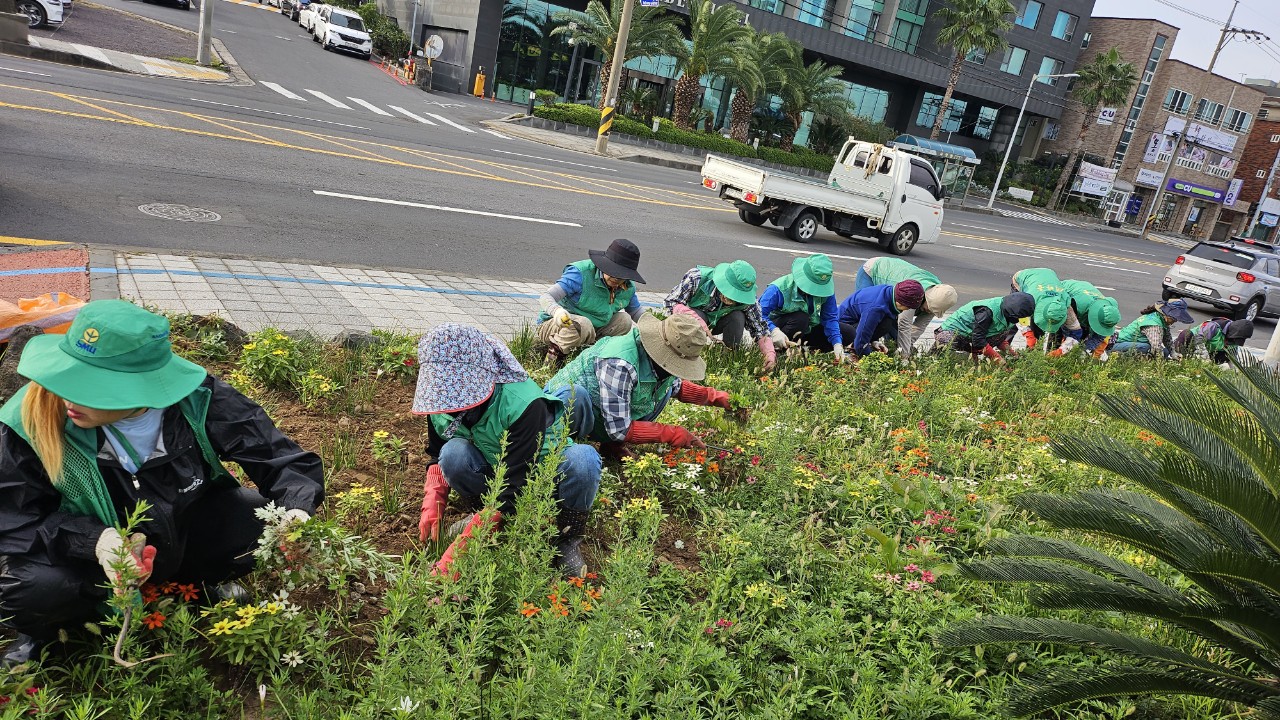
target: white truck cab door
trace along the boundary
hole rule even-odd
[[[943,215],[943,203],[939,196],[941,192],[941,184],[929,163],[917,158],[909,158],[910,166],[904,174],[906,180],[899,195],[895,200],[901,203],[898,214],[896,226],[909,222],[915,224],[919,230],[919,243],[931,243],[937,241]]]

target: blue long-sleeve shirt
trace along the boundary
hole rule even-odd
[[[543,322],[550,317],[551,313],[562,300],[567,300],[571,305],[576,306],[583,288],[583,278],[581,272],[570,264],[565,269],[561,277],[541,298],[542,309],[538,321]],[[637,322],[643,312],[637,295],[633,294],[625,310]]]
[[[837,303],[834,296],[830,296],[823,299],[820,311],[820,322],[827,340],[833,345],[844,345],[839,324]],[[759,301],[760,310],[770,332],[776,327],[770,318],[774,314],[782,310],[783,304],[783,295],[776,285],[770,284],[765,290]],[[807,296],[809,303],[813,303],[815,298]]]
[[[875,331],[886,318],[896,324],[899,313],[893,299],[894,285],[873,285],[853,293],[839,304],[837,321],[857,326],[852,348],[846,348],[860,357],[868,355],[873,351],[871,344],[876,338]]]

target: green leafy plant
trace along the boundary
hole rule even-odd
[[[253,335],[242,347],[239,366],[241,371],[251,380],[267,388],[278,389],[288,388],[299,371],[301,355],[298,341],[274,329],[267,329]]]
[[[254,512],[265,526],[254,554],[258,568],[278,578],[280,585],[288,591],[323,582],[333,591],[344,591],[347,578],[353,576],[365,576],[369,582],[392,579],[397,569],[395,559],[380,552],[364,539],[348,532],[335,523],[314,518],[306,522],[285,524],[285,508],[270,503]]]

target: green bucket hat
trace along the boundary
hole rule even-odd
[[[791,274],[797,286],[804,292],[815,297],[829,297],[835,294],[832,263],[829,257],[824,254],[816,254],[806,257],[796,258],[792,263]]]
[[[757,273],[753,266],[744,260],[736,260],[731,262],[722,263],[713,268],[710,278],[718,291],[727,298],[736,303],[746,305],[754,304],[757,300]]]
[[[1036,299],[1033,320],[1038,327],[1047,333],[1057,332],[1066,321],[1068,310],[1067,299],[1055,291],[1049,291],[1042,294]]]
[[[43,335],[31,339],[25,348],[17,372],[67,401],[90,409],[107,410],[169,407],[197,389],[207,376],[205,369],[173,354],[170,341],[169,320],[123,300],[102,300],[88,303],[81,309],[65,335]]]
[[[1095,300],[1089,308],[1088,319],[1090,330],[1097,335],[1104,337],[1110,336],[1121,320],[1121,315],[1116,301],[1108,297],[1103,297]]]

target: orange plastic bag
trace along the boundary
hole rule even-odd
[[[15,328],[24,325],[34,325],[43,329],[44,333],[57,334],[65,333],[81,307],[86,303],[82,300],[64,292],[51,292],[32,298],[19,299],[16,304],[0,300],[0,343],[7,342]]]

